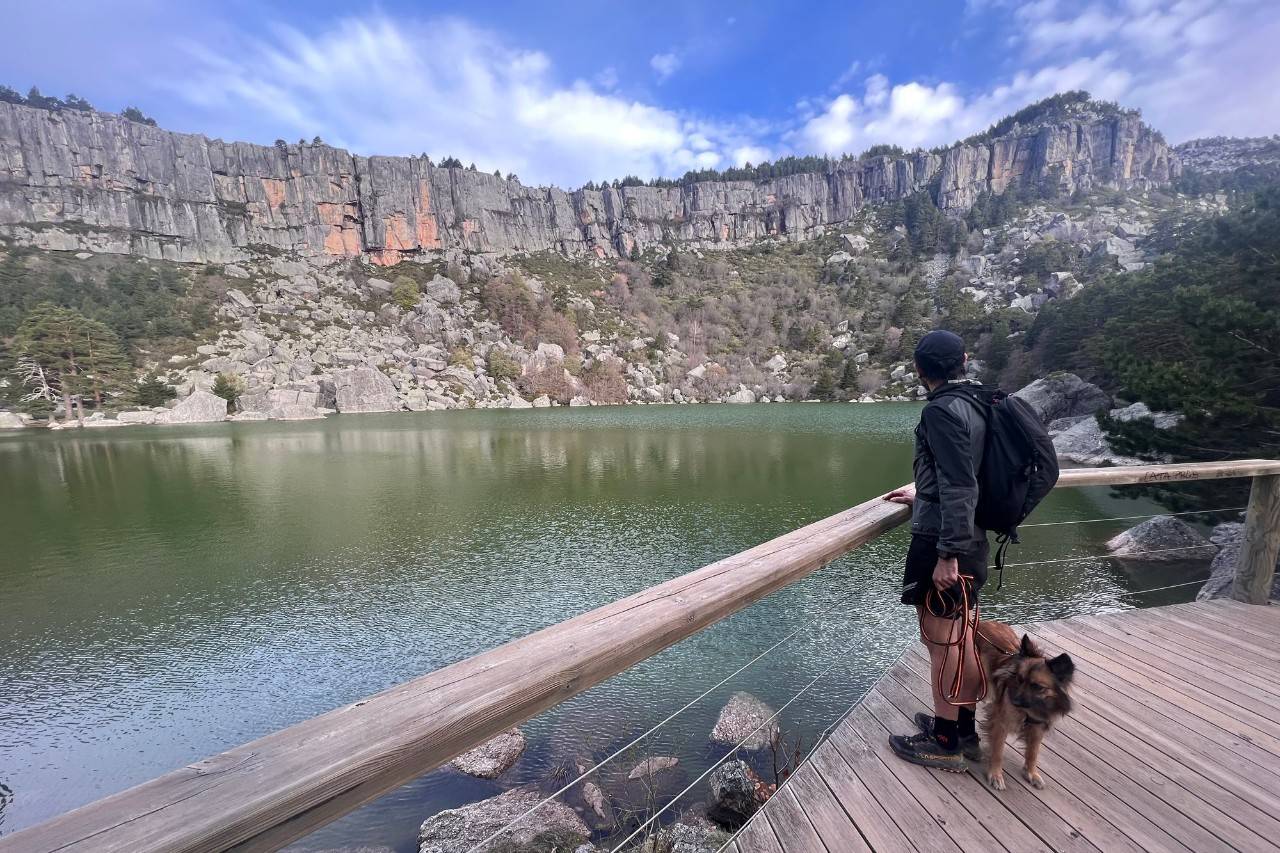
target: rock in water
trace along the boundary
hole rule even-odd
[[[745,740],[743,747],[747,749],[760,749],[769,743],[778,728],[776,721],[764,723],[776,713],[770,706],[745,691],[733,694],[721,711],[710,736],[713,742],[729,745],[736,745]]]
[[[423,823],[419,832],[419,853],[464,853],[539,803],[542,797],[535,784],[507,791],[495,797],[455,809],[440,812]],[[563,849],[571,850],[587,840],[590,833],[587,826],[573,809],[559,801],[552,801],[538,809],[518,824],[503,832],[495,843],[529,844],[535,837],[549,833],[558,833],[564,840]]]
[[[1230,598],[1244,541],[1244,524],[1236,522],[1227,522],[1215,526],[1209,541],[1220,549],[1214,558],[1210,570],[1210,575],[1197,595],[1197,600],[1205,600],[1217,598]],[[1280,560],[1277,560],[1277,569],[1270,595],[1271,600],[1280,601]]]
[[[1156,516],[1118,535],[1107,542],[1106,546],[1113,556],[1133,560],[1147,560],[1163,562],[1170,562],[1210,558],[1217,550],[1196,531],[1180,519],[1170,516]],[[1161,551],[1167,553],[1147,553]],[[1167,549],[1183,549],[1173,551]]]
[[[463,773],[480,778],[489,779],[496,778],[512,766],[526,748],[526,740],[520,728],[513,728],[487,742],[455,758],[451,763],[453,767]]]
[[[226,400],[208,391],[197,390],[174,406],[164,421],[170,424],[215,422],[226,419],[228,405]]]
[[[707,810],[708,817],[718,824],[732,830],[741,827],[758,809],[764,799],[761,794],[763,783],[744,760],[732,760],[714,770],[709,779],[710,801]]]
[[[20,416],[15,413],[9,412],[0,412],[0,429],[20,429],[25,427],[26,423]]]
[[[367,367],[360,367],[334,371],[333,377],[337,410],[341,413],[397,412],[402,407],[395,387],[391,380],[379,370]]]
[[[683,816],[676,822],[659,830],[657,834],[639,849],[642,853],[719,853],[730,840],[729,835],[721,830],[708,820],[698,815]]]
[[[679,763],[678,758],[653,756],[645,759],[633,768],[628,775],[628,779],[635,780],[645,777],[652,777],[663,771],[676,767]]]
[[[1047,424],[1057,419],[1092,414],[1110,407],[1111,399],[1103,390],[1071,373],[1055,373],[1031,383],[1014,394],[1029,403],[1040,416],[1042,423]]]

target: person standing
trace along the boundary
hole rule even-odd
[[[906,561],[901,597],[902,603],[916,608],[919,627],[929,649],[934,715],[917,714],[918,734],[891,736],[890,745],[899,757],[916,764],[960,773],[966,768],[965,757],[976,758],[981,755],[975,724],[975,704],[953,704],[978,695],[980,675],[976,667],[961,664],[975,659],[972,633],[962,629],[987,577],[988,543],[986,531],[974,524],[987,423],[982,411],[964,395],[965,386],[982,387],[965,376],[967,356],[962,338],[942,329],[925,334],[914,351],[915,369],[929,393],[915,433],[914,484],[885,495],[887,500],[912,506],[911,539]],[[938,685],[955,685],[957,666],[963,671],[957,694],[947,698]],[[932,589],[933,601],[925,600]]]

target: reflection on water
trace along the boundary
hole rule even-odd
[[[8,832],[654,584],[885,491],[907,479],[915,405],[782,405],[348,416],[323,422],[231,424],[0,437],[0,542],[4,542],[0,603],[0,787],[0,832]],[[680,756],[691,779],[716,756],[705,738],[722,702],[735,689],[748,689],[777,705],[833,661],[837,670],[785,714],[788,730],[815,735],[867,687],[913,634],[907,611],[893,606],[904,533],[899,531],[527,724],[531,747],[505,781],[545,779],[550,767],[631,738],[827,607],[811,628],[667,727],[649,751]],[[496,792],[496,785],[437,772],[418,780],[304,841],[302,849],[363,842],[412,851],[417,824],[435,811]],[[1132,580],[1107,561],[1016,569],[992,601],[1016,603],[1020,619],[1124,605],[1117,593],[1159,584]],[[1037,528],[1016,560],[1093,554],[1123,523]],[[1146,507],[1083,489],[1054,494],[1039,515],[1041,521],[1142,513]],[[1165,583],[1185,579],[1186,573],[1160,570]]]

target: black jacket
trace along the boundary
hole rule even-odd
[[[912,515],[912,533],[937,538],[937,550],[942,557],[971,553],[987,535],[973,523],[978,499],[978,472],[981,466],[986,432],[985,416],[975,404],[963,398],[963,391],[952,390],[969,383],[963,380],[950,382],[930,393],[915,433],[914,475],[917,492]]]

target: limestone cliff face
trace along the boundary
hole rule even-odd
[[[1135,117],[1068,122],[1010,133],[987,144],[837,163],[826,173],[801,174],[765,181],[709,181],[668,188],[644,187],[574,191],[529,187],[485,173],[441,168],[417,157],[359,157],[325,145],[258,146],[166,131],[103,113],[55,112],[0,102],[0,234],[40,248],[129,254],[187,262],[232,262],[262,251],[364,258],[390,265],[411,254],[451,249],[499,253],[553,251],[571,255],[615,256],[671,240],[705,246],[741,245],[770,235],[800,241],[849,220],[868,203],[896,200],[938,183],[938,205],[952,212],[965,211],[984,189],[999,193],[1016,180],[1053,180],[1069,191],[1099,185],[1125,188],[1165,183],[1179,172],[1178,159],[1159,137]]]

